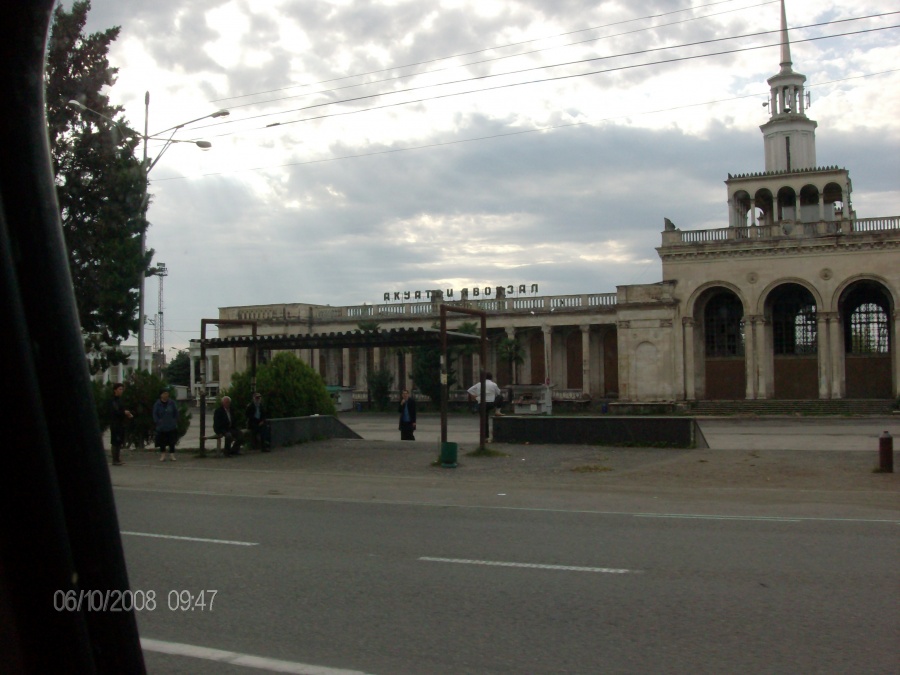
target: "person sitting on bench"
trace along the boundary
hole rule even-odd
[[[235,421],[234,412],[231,408],[231,398],[225,395],[221,401],[221,405],[215,410],[213,423],[214,431],[217,436],[222,436],[225,440],[224,453],[226,456],[241,455],[240,450],[243,440],[243,436],[240,430],[236,425]]]

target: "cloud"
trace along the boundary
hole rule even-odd
[[[110,56],[121,71],[111,99],[124,105],[131,120],[143,119],[143,91],[152,90],[151,132],[239,103],[229,118],[196,124],[179,138],[208,138],[214,149],[172,148],[153,173],[149,244],[170,269],[166,282],[166,323],[179,345],[199,331],[199,319],[215,317],[220,306],[301,301],[336,305],[380,302],[385,291],[539,283],[542,295],[614,292],[617,285],[658,282],[662,270],[656,253],[664,216],[683,229],[711,229],[727,225],[726,175],[764,170],[761,125],[765,120],[766,79],[778,70],[778,48],[428,100],[367,112],[353,111],[510,83],[603,69],[726,48],[778,42],[771,37],[599,61],[389,95],[399,89],[778,28],[778,4],[724,4],[675,14],[687,4],[674,0],[633,3],[562,0],[398,2],[308,0],[159,2],[94,0],[88,29],[123,26]],[[794,69],[807,75],[816,119],[819,163],[846,166],[854,179],[854,206],[863,217],[900,213],[897,110],[900,75],[847,79],[888,69],[900,56],[893,32],[793,45]],[[787,5],[790,25],[884,11],[883,3],[793,0]],[[376,98],[298,111],[301,107],[371,94]],[[154,281],[149,281],[147,310],[155,311]],[[476,64],[486,59],[532,51],[528,55]]]

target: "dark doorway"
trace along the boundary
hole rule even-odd
[[[744,350],[744,334],[743,307],[739,298],[731,291],[722,291],[713,296],[706,304],[703,317],[705,353],[705,398],[711,400],[736,400],[746,398],[746,372]]]
[[[814,298],[808,289],[796,284],[786,284],[773,291],[768,304],[773,337],[774,365],[774,399],[818,399],[818,355],[817,310]]]

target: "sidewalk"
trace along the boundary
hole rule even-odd
[[[492,444],[488,447],[504,456],[472,458],[466,454],[478,447],[478,428],[476,416],[456,415],[450,417],[448,439],[459,444],[457,469],[440,467],[439,415],[420,415],[417,442],[400,442],[394,415],[353,414],[341,416],[341,420],[363,436],[364,440],[333,439],[274,449],[270,454],[248,451],[236,458],[215,457],[215,444],[207,448],[209,456],[201,460],[195,453],[198,423],[192,419],[192,429],[180,443],[179,462],[158,462],[158,455],[152,450],[124,452],[125,467],[111,467],[114,485],[233,492],[289,493],[299,489],[325,490],[325,485],[376,484],[408,485],[407,478],[422,486],[497,484],[562,490],[751,490],[824,491],[866,495],[880,504],[900,508],[900,481],[897,474],[873,473],[878,461],[878,438],[885,429],[896,431],[896,419],[817,419],[703,420],[710,449],[616,448],[593,446]]]

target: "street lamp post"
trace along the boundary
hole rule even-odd
[[[152,135],[148,133],[150,95],[148,90],[144,96],[145,110],[145,121],[143,134],[133,130],[102,113],[88,108],[76,100],[67,101],[70,106],[82,112],[89,112],[106,120],[116,127],[125,131],[129,136],[142,139],[143,143],[143,157],[142,164],[145,174],[146,181],[144,207],[149,196],[146,191],[149,186],[149,173],[158,162],[167,149],[174,143],[190,143],[202,149],[207,149],[211,147],[211,143],[205,140],[185,141],[174,139],[174,135],[185,126],[204,119],[228,116],[230,111],[222,109],[210,114],[184,122]],[[139,309],[138,344],[137,366],[138,370],[143,370],[144,364],[145,282],[146,274],[142,272],[140,277],[139,288]],[[157,157],[150,162],[148,156],[148,139],[159,139],[165,133],[169,133]],[[146,227],[141,230],[140,250],[142,259],[146,250]]]

